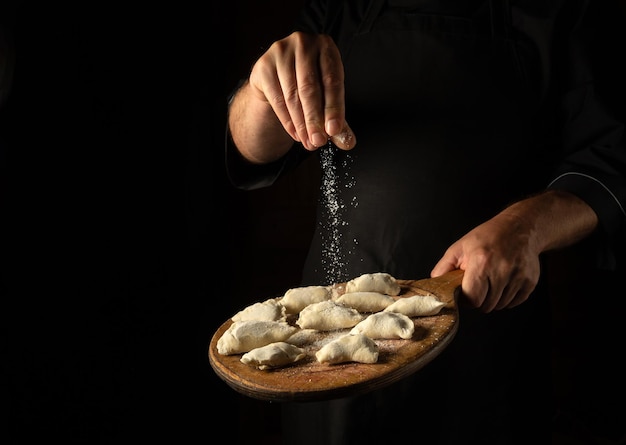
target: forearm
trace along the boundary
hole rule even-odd
[[[512,218],[528,236],[529,243],[538,254],[552,250],[563,248],[574,244],[590,235],[596,228],[598,224],[598,219],[596,214],[590,206],[581,199],[571,193],[553,190],[542,193],[515,203],[501,212],[498,217]]]
[[[237,148],[244,158],[253,164],[264,164],[275,161],[286,154],[291,147],[294,141],[284,129],[268,102],[255,98],[247,81],[235,94],[229,108],[228,123],[231,136]]]

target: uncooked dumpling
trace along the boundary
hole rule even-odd
[[[336,299],[337,302],[349,307],[353,308],[360,312],[378,312],[385,309],[388,306],[394,303],[395,299],[388,295],[378,292],[353,292],[345,293]]]
[[[328,300],[332,297],[332,292],[329,286],[308,286],[292,288],[286,291],[280,302],[286,309],[287,313],[292,314],[297,314],[308,305]]]
[[[315,329],[325,331],[347,328],[351,328],[361,321],[364,317],[356,310],[339,304],[332,300],[328,300],[317,303],[310,304],[301,311],[296,324],[303,329]]]
[[[299,330],[284,341],[289,343],[300,347],[312,343],[318,339],[319,330],[314,329],[297,329]]]
[[[364,274],[347,282],[345,291],[346,293],[363,291],[368,292],[377,292],[394,296],[399,295],[401,291],[401,287],[395,278],[387,273],[380,272],[376,273]]]
[[[247,307],[240,311],[232,317],[233,321],[259,320],[276,321],[282,321],[286,320],[286,310],[284,306],[280,304],[274,299],[270,299],[263,302],[257,302]]]
[[[285,340],[299,329],[284,322],[257,320],[247,320],[233,323],[224,333],[219,339],[217,343],[217,349],[220,354],[226,355],[249,352],[253,349],[264,346],[271,343]]]
[[[446,304],[433,296],[416,295],[410,297],[400,298],[392,304],[385,308],[384,311],[401,313],[409,317],[437,315]]]
[[[347,362],[376,363],[378,359],[378,347],[372,339],[362,334],[357,334],[353,335],[349,334],[340,337],[324,345],[316,354],[317,362],[332,364]]]
[[[363,334],[373,339],[398,339],[396,338],[408,339],[412,338],[414,332],[415,326],[412,320],[404,314],[383,311],[370,315],[354,327],[350,332],[352,334]]]
[[[275,342],[270,344],[254,349],[244,354],[240,360],[242,363],[257,367],[262,370],[288,365],[300,360],[307,355],[304,350],[292,344],[284,342]]]

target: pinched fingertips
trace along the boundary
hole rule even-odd
[[[330,137],[331,141],[339,148],[345,150],[351,150],[356,144],[356,138],[351,128],[346,124],[342,130]]]

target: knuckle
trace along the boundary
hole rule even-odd
[[[298,92],[301,97],[306,99],[313,98],[317,97],[319,94],[319,90],[317,84],[308,80],[301,83],[298,88]]]
[[[285,97],[281,94],[277,94],[268,99],[270,103],[274,108],[285,108],[286,106],[286,102]]]
[[[343,76],[338,73],[337,71],[333,70],[329,70],[324,72],[321,78],[323,86],[328,89],[339,90],[343,87]]]
[[[284,100],[286,104],[290,104],[293,106],[298,106],[300,102],[299,94],[298,89],[296,86],[290,86],[283,91]]]
[[[307,131],[307,127],[305,122],[304,121],[301,121],[297,122],[293,122],[294,127],[297,133],[300,134],[305,134]]]

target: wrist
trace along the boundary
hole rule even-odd
[[[514,203],[501,213],[515,219],[520,229],[526,231],[529,237],[529,246],[539,253],[563,248],[576,243],[590,235],[595,229],[598,223],[597,216],[590,206],[573,194],[562,191],[550,190]]]

